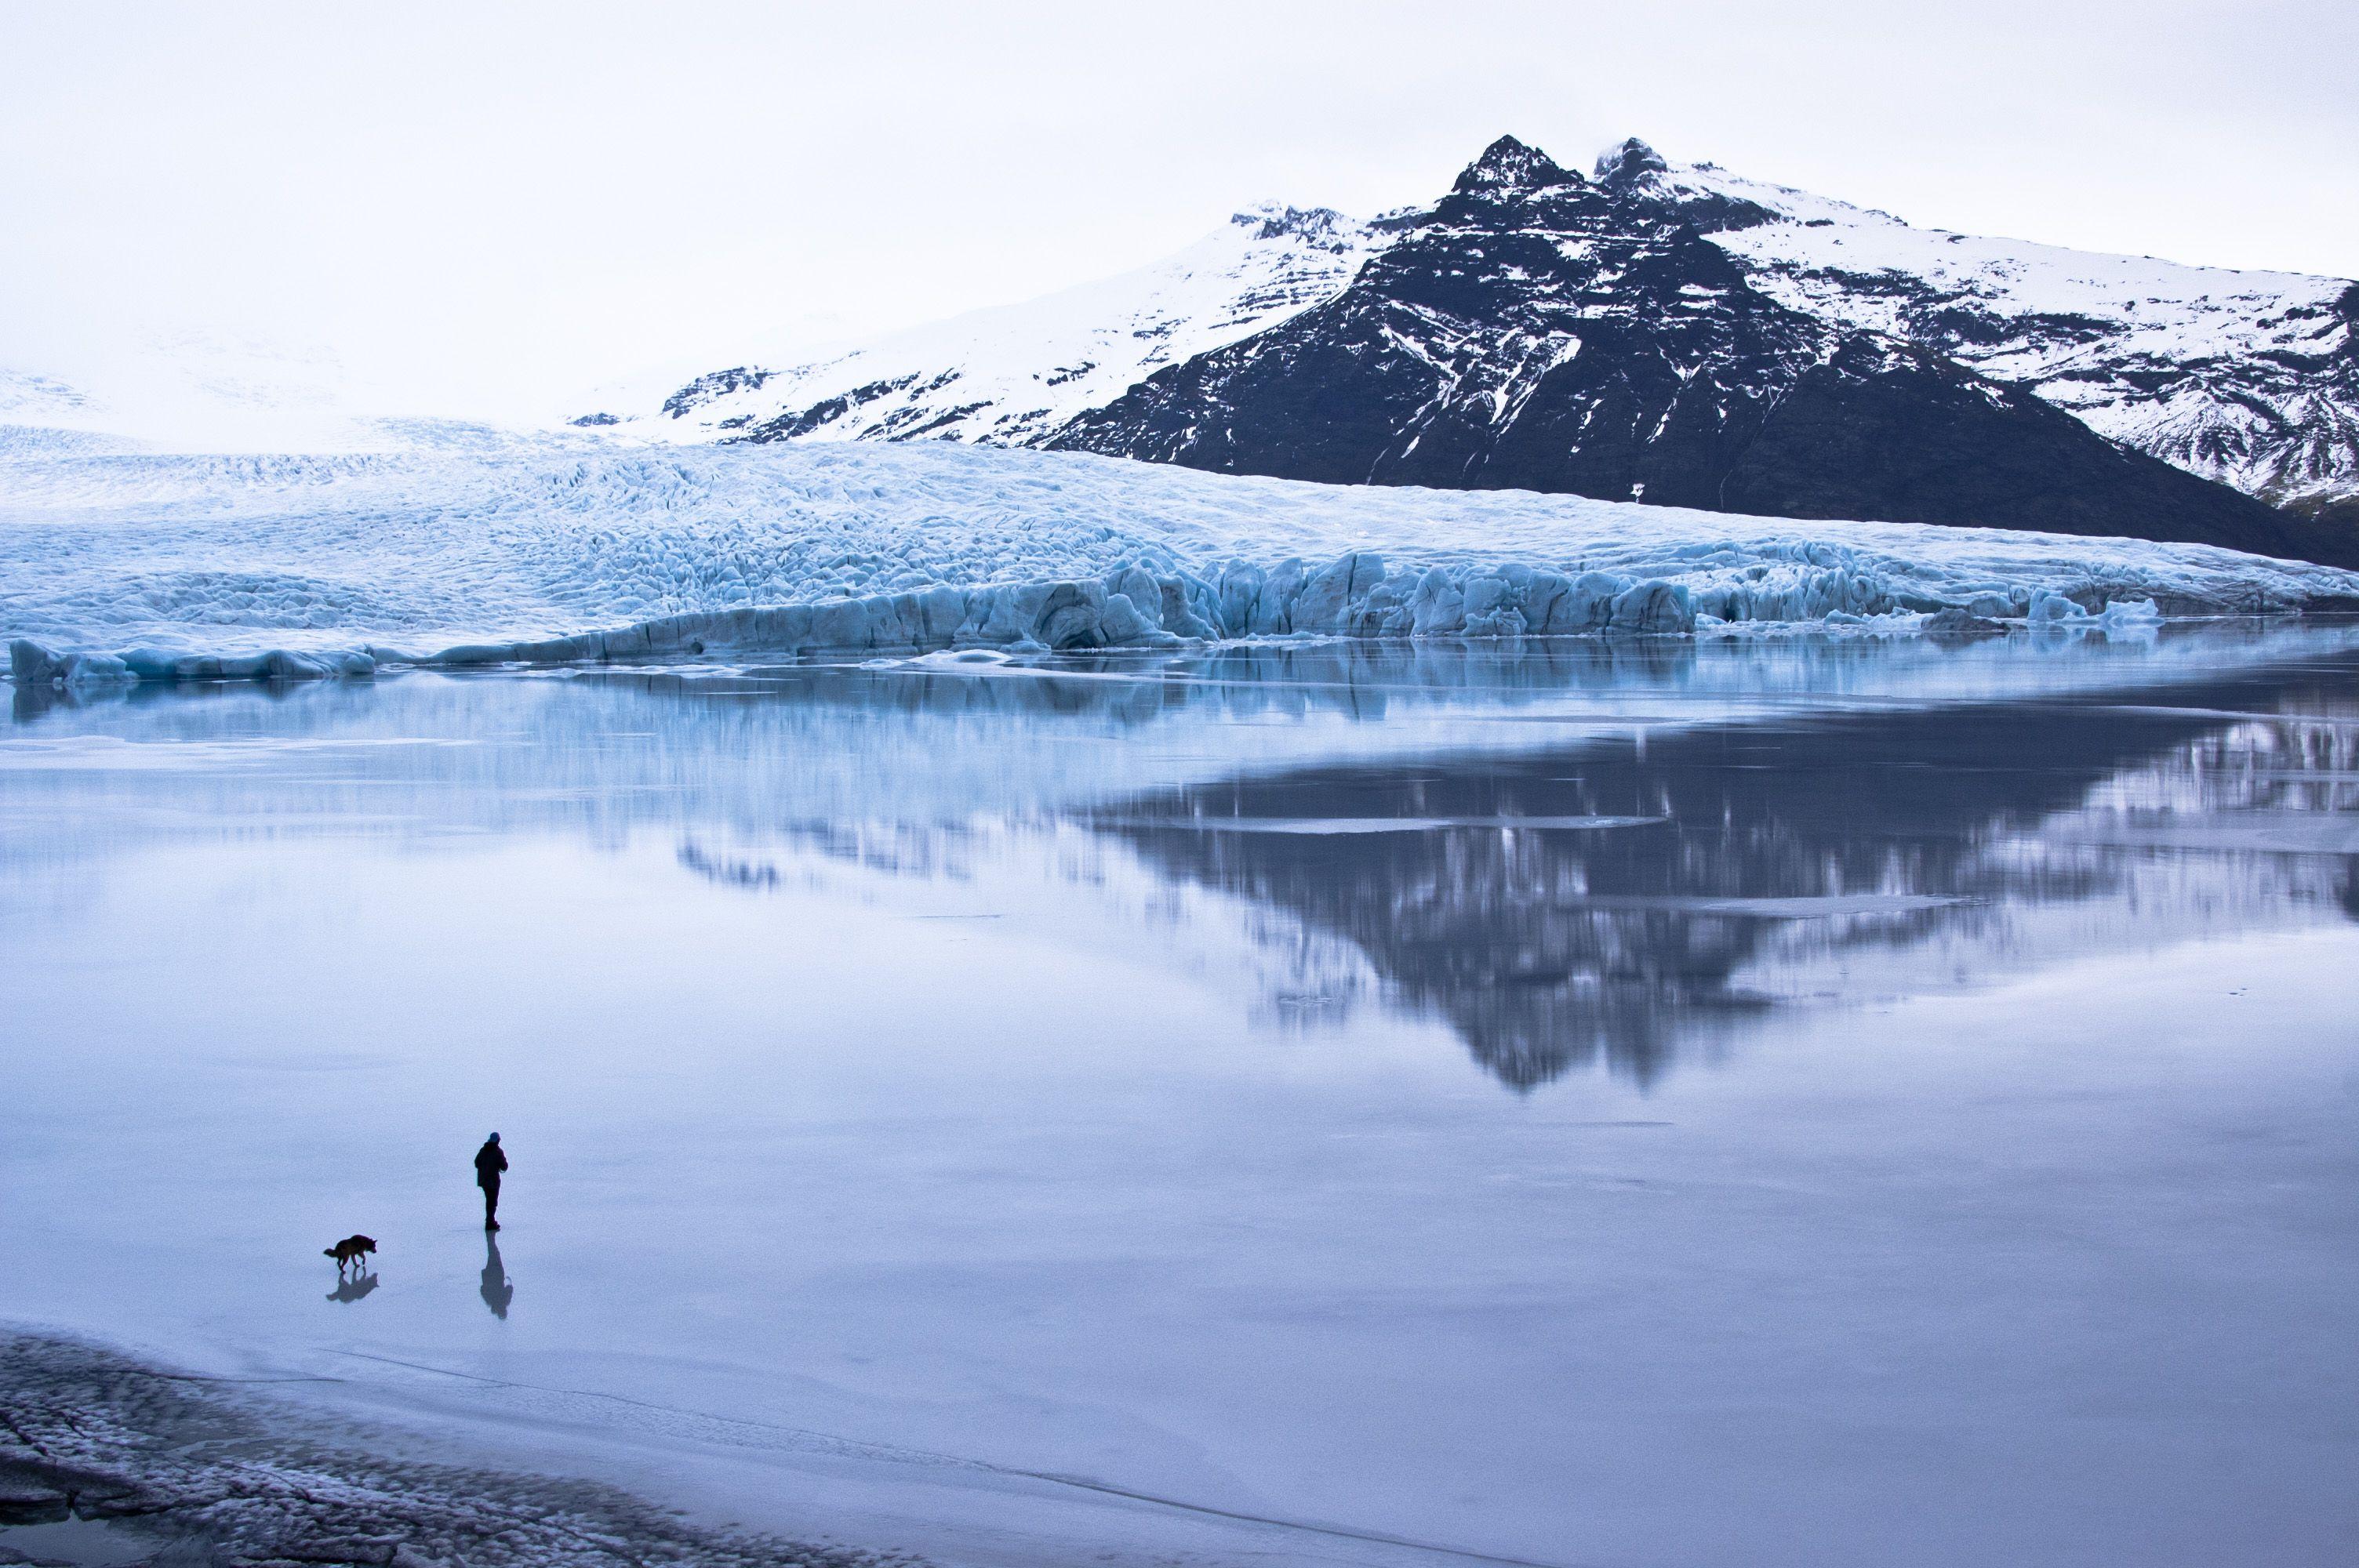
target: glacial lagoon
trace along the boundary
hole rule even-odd
[[[442,1454],[610,1479],[708,1518],[976,1563],[2088,1563],[2330,1561],[2359,1537],[2359,628],[2315,622],[2036,637],[1246,646],[1158,655],[390,676],[374,682],[17,694],[0,737],[0,874],[12,998],[0,1018],[0,1312],[210,1374],[281,1379],[284,1397]],[[495,1127],[514,1159],[496,1241],[484,1236],[467,1157]],[[380,1240],[373,1271],[341,1281],[320,1247],[356,1229]]]

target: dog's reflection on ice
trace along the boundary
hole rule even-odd
[[[340,1275],[338,1287],[327,1295],[328,1300],[340,1303],[357,1302],[377,1288],[378,1279],[375,1271],[355,1273],[348,1277]]]
[[[515,1292],[513,1284],[506,1276],[496,1239],[488,1230],[485,1235],[487,1255],[481,1277],[480,1293],[485,1304],[495,1316],[505,1320]]]

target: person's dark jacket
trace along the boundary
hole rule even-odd
[[[486,1141],[473,1157],[479,1186],[489,1188],[498,1184],[501,1173],[508,1168],[508,1162],[502,1148],[496,1143]]]

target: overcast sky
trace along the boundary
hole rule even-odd
[[[2110,3],[1456,4],[709,5],[121,5],[0,0],[0,366],[71,373],[126,337],[187,327],[326,347],[353,373],[419,406],[494,414],[659,362],[730,362],[746,344],[860,335],[1123,270],[1178,248],[1249,202],[1272,197],[1364,212],[1430,198],[1492,136],[1508,130],[1581,167],[1619,136],[1946,227],[2231,265],[2359,274],[2359,3]]]

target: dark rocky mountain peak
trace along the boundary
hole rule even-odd
[[[1666,160],[1647,143],[1636,137],[1631,137],[1598,156],[1592,178],[1598,184],[1623,189],[1648,173],[1667,173],[1669,167]]]
[[[1584,183],[1579,174],[1562,168],[1543,152],[1511,135],[1501,135],[1459,175],[1453,189],[1459,194],[1523,193],[1557,186],[1579,186]]]
[[[1522,489],[1767,515],[1989,525],[2201,542],[2338,563],[2359,560],[2359,539],[2285,514],[2220,485],[2120,448],[2034,395],[1986,378],[1938,350],[1821,319],[1766,294],[1653,175],[1664,160],[1635,138],[1610,153],[1594,185],[1511,135],[1494,142],[1434,207],[1385,223],[1389,239],[1336,297],[1255,335],[1170,365],[1052,434],[1044,444],[1212,470],[1333,482]]]

